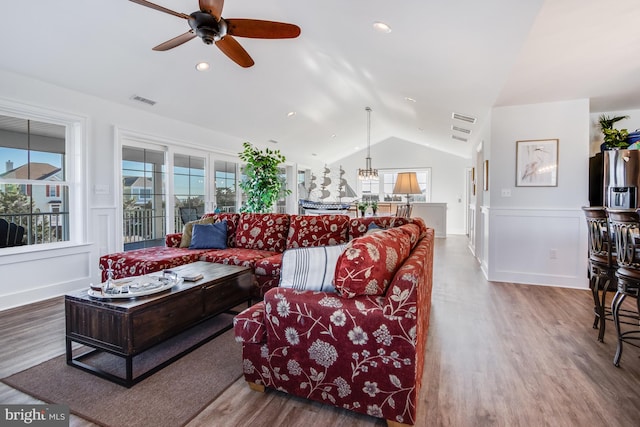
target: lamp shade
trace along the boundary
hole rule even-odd
[[[418,184],[417,177],[415,172],[404,172],[402,173],[398,173],[395,185],[393,191],[394,194],[422,194],[422,190],[420,188]]]

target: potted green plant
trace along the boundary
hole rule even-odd
[[[378,204],[377,201],[371,201],[370,205],[372,210],[373,215],[375,216],[377,212],[378,208]]]
[[[629,118],[629,116],[618,116],[610,117],[604,114],[599,117],[599,122],[601,130],[604,136],[604,147],[607,149],[626,148],[630,145],[627,140],[628,136],[628,129],[616,129],[612,126],[618,121]]]
[[[245,178],[239,185],[247,196],[246,204],[242,207],[241,212],[247,212],[266,213],[271,212],[274,205],[280,196],[290,194],[292,191],[284,189],[285,183],[281,176],[279,166],[287,159],[277,150],[272,150],[268,148],[264,150],[260,150],[253,146],[248,142],[244,142],[243,145],[244,150],[239,155],[240,159],[246,163],[244,170]]]
[[[369,203],[365,201],[362,201],[358,203],[357,207],[360,212],[361,216],[364,217],[367,209],[369,205]]]

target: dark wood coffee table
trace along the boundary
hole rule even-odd
[[[161,293],[129,299],[100,299],[89,297],[87,289],[65,295],[66,333],[66,359],[68,364],[125,386],[130,387],[231,328],[231,324],[153,368],[133,378],[133,357],[204,321],[222,313],[238,313],[231,310],[242,303],[251,304],[250,288],[253,284],[253,274],[250,268],[199,261],[170,270],[182,275],[202,274],[203,278],[195,282],[183,282]],[[125,358],[126,363],[124,379],[81,361],[99,350]],[[78,356],[72,356],[72,342],[83,344],[93,349]]]

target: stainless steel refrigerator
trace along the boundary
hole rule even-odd
[[[622,149],[618,150],[605,150],[603,161],[603,199],[605,206],[618,209],[627,208],[636,208],[640,207],[638,203],[638,194],[640,187],[640,150],[631,150]]]

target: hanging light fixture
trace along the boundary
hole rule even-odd
[[[367,112],[367,155],[366,160],[365,169],[358,169],[358,175],[359,179],[364,180],[378,180],[378,170],[371,167],[370,146],[371,117],[371,111],[372,111],[370,107],[366,107],[365,109]]]

